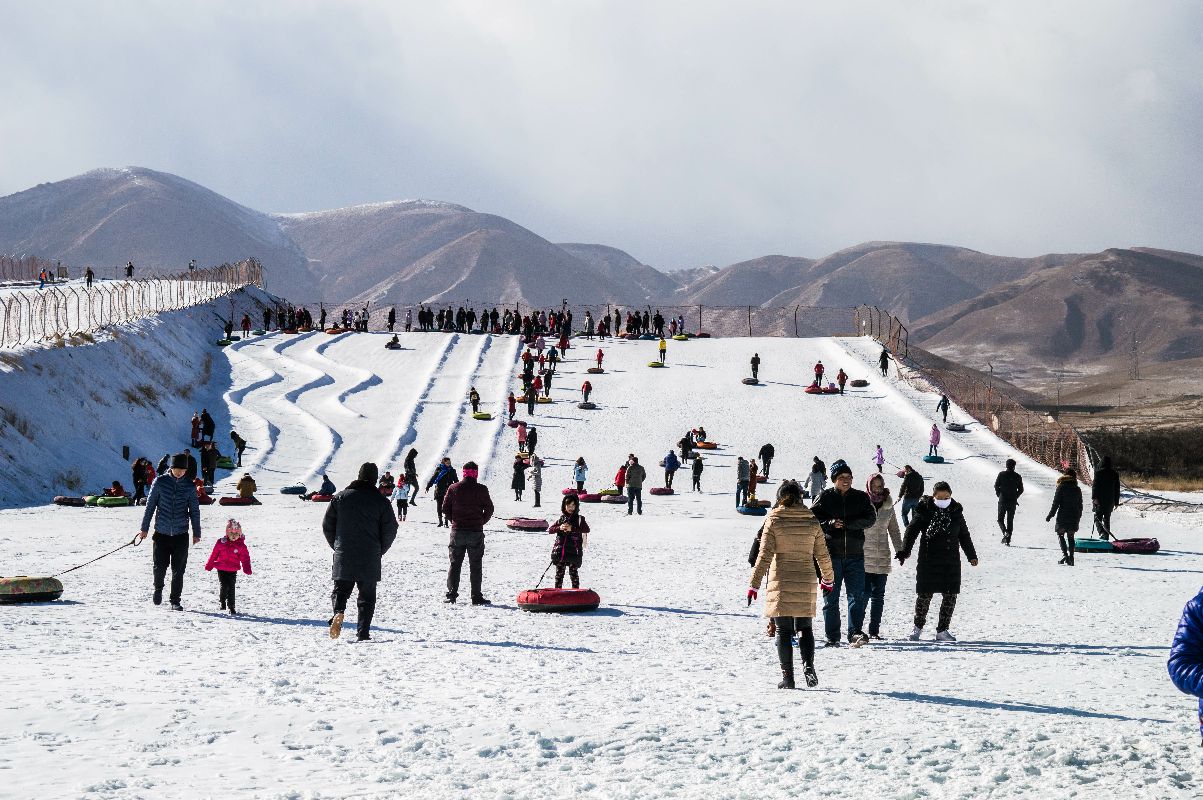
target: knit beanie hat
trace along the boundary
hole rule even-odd
[[[852,470],[844,460],[840,459],[833,463],[830,469],[830,477],[833,482],[839,475],[844,474],[852,475]]]
[[[225,531],[227,536],[234,534],[242,535],[242,529],[240,523],[235,519],[232,518],[228,520]]]
[[[378,483],[379,475],[377,465],[371,462],[365,462],[360,468],[358,475],[358,480],[368,482],[374,484]]]
[[[171,468],[186,469],[188,468],[188,456],[182,452],[172,457]]]

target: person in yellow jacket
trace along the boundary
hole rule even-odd
[[[236,487],[240,498],[248,498],[254,500],[254,495],[257,490],[257,486],[254,480],[249,473],[245,473],[239,481]]]
[[[667,347],[666,340],[661,336],[658,347],[659,349],[659,359],[661,363],[665,363],[666,353]]]

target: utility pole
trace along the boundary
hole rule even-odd
[[[1131,361],[1130,370],[1130,377],[1134,380],[1140,380],[1139,359],[1139,341],[1136,336],[1136,332],[1134,330],[1130,332],[1130,357]]]

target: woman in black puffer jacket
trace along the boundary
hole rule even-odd
[[[933,485],[933,495],[920,501],[906,530],[903,549],[895,555],[901,565],[910,556],[916,539],[920,539],[916,576],[917,597],[913,632],[909,639],[919,641],[925,623],[930,603],[935,593],[943,594],[936,635],[936,642],[956,642],[949,629],[961,583],[960,549],[964,552],[971,565],[976,567],[978,563],[977,555],[965,520],[962,506],[953,499],[949,483],[941,481]]]
[[[1052,506],[1045,521],[1052,521],[1056,517],[1055,528],[1064,557],[1057,563],[1074,566],[1075,534],[1079,528],[1083,510],[1083,499],[1081,490],[1077,481],[1076,472],[1073,468],[1066,468],[1058,479]]]

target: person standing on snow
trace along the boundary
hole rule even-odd
[[[527,445],[527,453],[534,454],[537,445],[538,437],[538,432],[536,426],[530,425],[527,431],[526,443]]]
[[[240,568],[248,576],[252,574],[248,548],[243,537],[241,525],[237,520],[230,518],[227,523],[224,536],[217,541],[205,566],[206,571],[217,570],[219,579],[219,600],[221,610],[227,610],[231,616],[237,616],[236,605],[236,578]]]
[[[923,477],[908,464],[903,467],[903,479],[899,492],[902,502],[901,516],[904,528],[909,525],[910,515],[923,497],[924,483]]]
[[[435,487],[434,501],[438,518],[438,527],[449,527],[449,521],[445,516],[443,510],[445,497],[449,488],[460,479],[451,464],[450,457],[444,457],[424,489],[428,493],[432,485]]]
[[[140,530],[136,538],[138,544],[145,540],[154,517],[153,558],[154,604],[160,606],[167,568],[171,568],[172,575],[169,599],[172,611],[181,611],[183,580],[189,552],[188,527],[192,526],[192,545],[199,543],[201,536],[199,504],[195,487],[187,475],[188,457],[183,453],[173,456],[169,472],[157,476],[147,500]]]
[[[580,589],[579,570],[583,562],[583,555],[590,529],[585,519],[579,512],[579,498],[575,495],[563,496],[561,507],[561,515],[549,529],[556,537],[551,556],[551,562],[556,566],[555,581],[555,588],[559,589],[563,587],[565,573],[567,569],[573,589]]]
[[[820,359],[814,366],[814,384],[821,387],[824,374],[824,366]]]
[[[950,407],[950,401],[946,394],[942,394],[940,399],[938,402],[936,409],[938,413],[942,413],[943,422],[947,423],[948,414]]]
[[[866,490],[877,516],[873,525],[865,530],[865,580],[867,601],[869,605],[869,621],[868,634],[870,638],[880,640],[880,625],[883,613],[885,590],[888,576],[891,570],[891,543],[895,552],[902,551],[903,544],[891,497],[882,474],[872,474],[866,485]]]
[[[237,459],[236,466],[242,468],[242,457],[247,445],[246,440],[239,436],[237,432],[232,430],[229,434],[234,447]]]
[[[525,481],[526,465],[521,457],[516,457],[512,467],[512,478],[511,487],[514,491],[515,495],[515,501],[522,501],[522,494],[525,489]]]
[[[839,390],[839,394],[844,394],[845,386],[849,377],[841,367],[837,373],[836,379]]]
[[[408,498],[407,505],[416,505],[416,500],[419,490],[419,483],[416,466],[416,459],[418,452],[415,448],[411,448],[404,461],[404,479],[405,485],[409,487],[410,493]]]
[[[813,502],[817,500],[826,487],[827,479],[825,465],[815,456],[812,470],[805,483],[805,488]]]
[[[819,572],[819,584],[825,593],[831,590],[834,574],[832,563],[821,528],[812,512],[802,502],[802,489],[795,481],[787,480],[779,486],[776,505],[768,514],[759,538],[759,550],[750,580],[747,595],[749,605],[758,595],[758,591],[766,574],[768,588],[764,613],[774,623],[779,660],[783,678],[777,688],[794,689],[793,639],[796,633],[803,662],[803,674],[808,687],[818,686],[818,677],[814,667],[815,643],[812,624],[817,602],[815,565]]]
[[[475,414],[479,412],[480,395],[474,387],[470,387],[469,400],[472,409],[472,413]]]
[[[750,472],[749,463],[741,456],[737,456],[737,485],[735,499],[735,504],[737,508],[746,504],[748,499]]]
[[[581,390],[583,402],[588,403],[589,401],[589,397],[592,391],[592,387],[590,381],[586,380],[582,385]]]
[[[1024,491],[1023,478],[1015,471],[1016,463],[1014,459],[1007,459],[1004,470],[997,475],[994,487],[997,499],[997,521],[1002,534],[1002,545],[1010,546],[1018,500]]]
[[[961,584],[960,548],[973,567],[978,566],[978,558],[963,513],[963,507],[952,498],[952,492],[948,482],[940,481],[933,485],[933,495],[922,500],[916,510],[915,517],[907,528],[903,547],[896,556],[901,566],[909,558],[916,540],[920,540],[916,571],[916,602],[913,632],[909,638],[913,641],[920,640],[933,596],[939,592],[942,596],[935,640],[939,642],[956,642],[955,638],[949,630]]]
[[[516,412],[516,398],[512,390],[510,391],[507,400],[508,421],[512,421]]]
[[[680,463],[674,451],[669,450],[664,458],[662,462],[665,474],[665,487],[671,489],[675,473],[680,467]]]
[[[468,556],[470,571],[471,605],[492,605],[482,594],[484,542],[484,527],[492,516],[494,509],[488,489],[478,481],[478,468],[475,462],[468,461],[463,466],[463,478],[448,489],[442,510],[444,515],[450,522],[451,531],[448,549],[450,562],[445,603],[455,603],[458,596],[461,570],[464,557]]]
[[[602,365],[604,357],[604,353],[602,349],[598,348],[596,355],[596,363],[598,369],[602,369]]]
[[[887,348],[883,347],[883,348],[879,357],[879,367],[883,378],[888,377],[888,367],[892,358]]]
[[[763,477],[765,480],[769,479],[771,463],[775,455],[775,447],[770,443],[765,443],[760,449],[758,454],[760,458],[763,469]]]
[[[659,359],[661,363],[666,363],[666,354],[667,346],[665,338],[661,338],[658,345]]]
[[[929,433],[929,456],[938,456],[938,449],[941,439],[941,433],[937,424],[933,424]]]
[[[847,635],[848,642],[858,648],[869,640],[863,629],[865,610],[865,562],[864,553],[865,531],[876,522],[876,514],[868,494],[852,487],[853,476],[851,468],[841,459],[831,465],[830,475],[833,486],[825,490],[810,508],[822,524],[834,571],[833,589],[824,598],[826,647],[839,647],[841,623],[839,601],[840,589],[843,584],[847,597],[848,623]]]
[[[528,479],[534,494],[534,507],[537,508],[541,507],[542,474],[542,468],[544,463],[539,457],[531,454]]]
[[[1077,480],[1076,471],[1072,468],[1066,468],[1058,479],[1052,505],[1046,519],[1046,523],[1056,517],[1055,528],[1064,557],[1057,563],[1070,566],[1074,566],[1075,535],[1079,528],[1083,510],[1083,502],[1082,493]]]
[[[627,487],[628,509],[626,514],[631,515],[634,508],[638,514],[642,516],[642,487],[646,477],[646,470],[638,461],[637,457],[632,454],[629,458],[625,476]]]
[[[700,481],[701,475],[704,469],[703,461],[701,456],[696,456],[693,461],[692,468],[692,487],[694,491],[701,492]]]
[[[213,418],[207,411],[207,409],[202,409],[201,415],[202,441],[206,439],[213,441],[215,434],[215,422]]]
[[[1203,588],[1199,593],[1186,604],[1172,644],[1167,666],[1172,682],[1182,691],[1199,698],[1199,714],[1200,732],[1203,736]]]
[[[573,479],[575,483],[578,494],[584,492],[584,485],[587,478],[588,470],[588,466],[583,457],[578,457],[573,468]]]
[[[198,413],[194,411],[194,415],[191,421],[191,442],[192,446],[199,447],[200,445],[202,422]]]
[[[346,606],[352,590],[357,588],[357,641],[370,640],[370,627],[376,603],[377,585],[382,576],[382,557],[390,548],[396,537],[398,525],[389,501],[378,489],[378,467],[373,463],[367,462],[361,465],[357,478],[331,500],[323,518],[322,532],[332,551],[332,578],[334,586],[331,596],[333,615],[329,622],[329,637],[336,640],[341,633]]]
[[[880,444],[877,444],[873,458],[873,462],[876,467],[876,471],[880,474],[885,460],[883,450]]]
[[[753,382],[758,380],[758,372],[761,361],[759,354],[755,352],[750,362]]]
[[[1101,538],[1105,540],[1113,537],[1111,530],[1111,514],[1121,503],[1121,483],[1119,475],[1112,465],[1111,456],[1104,456],[1100,468],[1095,473],[1091,491],[1094,519]]]

